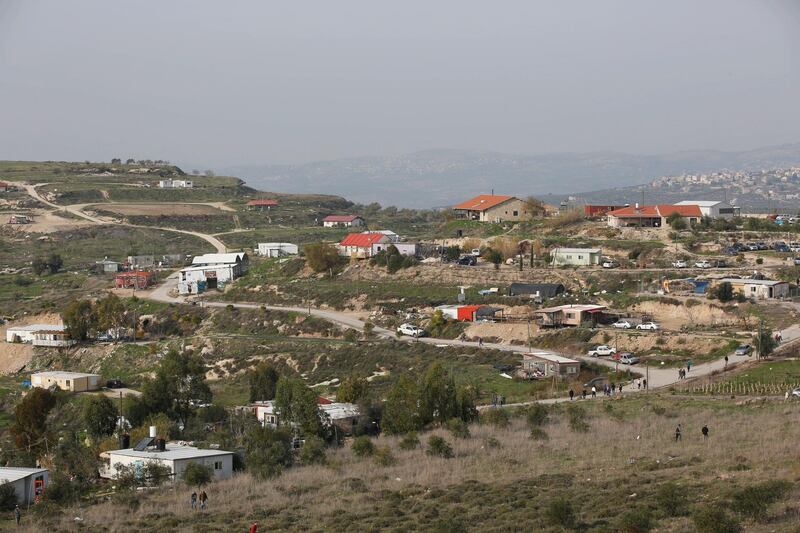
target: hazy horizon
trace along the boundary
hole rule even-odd
[[[69,2],[0,0],[0,159],[107,160],[113,157],[158,158],[209,168],[399,155],[436,149],[448,149],[525,155],[600,152],[656,154],[701,150],[737,151],[797,142],[799,69],[795,69],[800,40],[794,29],[800,21],[800,5],[789,0],[774,2],[678,1],[667,3],[641,0],[581,1],[562,3],[511,1],[498,6],[474,1],[411,2],[395,5],[358,1],[287,4],[242,1],[232,5],[201,1],[111,3],[98,0]]]

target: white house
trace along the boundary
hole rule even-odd
[[[698,206],[702,215],[713,218],[731,218],[741,216],[741,208],[721,201],[711,200],[684,200],[673,205],[682,206],[694,205]]]
[[[598,248],[555,248],[550,253],[551,261],[554,266],[587,266],[600,264],[602,254],[602,250]]]
[[[23,505],[39,501],[49,480],[49,473],[47,469],[35,468],[9,467],[0,467],[0,483],[10,483],[14,488],[18,504]]]
[[[372,245],[372,255],[374,255],[381,251],[388,249],[390,246],[394,246],[398,251],[400,255],[417,256],[419,245],[416,243],[387,242],[389,243],[379,242]]]
[[[323,398],[318,398],[318,408],[320,417],[325,425],[330,426],[334,426],[345,435],[350,435],[357,423],[360,416],[360,411],[357,405],[351,403],[333,402]],[[257,419],[263,426],[276,428],[281,424],[280,418],[276,409],[274,401],[256,401],[251,404],[250,408],[255,414]]]
[[[69,346],[76,343],[67,337],[66,328],[63,324],[31,324],[33,325],[9,327],[6,331],[6,341],[12,343],[29,343],[40,346]]]
[[[158,188],[193,188],[194,186],[193,181],[189,180],[164,179],[159,181]]]
[[[166,443],[164,451],[159,451],[157,447],[147,447],[143,450],[131,449],[114,450],[107,452],[109,459],[109,468],[101,472],[102,477],[113,478],[117,475],[120,466],[133,466],[137,471],[149,462],[155,462],[169,467],[174,479],[181,479],[186,468],[191,463],[197,463],[205,465],[211,469],[215,479],[226,479],[231,477],[233,473],[233,452],[220,450],[204,449],[172,443]]]
[[[299,249],[298,245],[290,243],[274,242],[268,243],[258,243],[256,249],[257,255],[268,257],[280,257],[286,255],[296,255],[299,253]]]
[[[222,289],[228,283],[243,275],[249,267],[249,258],[245,252],[238,252],[234,253],[222,253],[206,254],[194,257],[192,261],[192,266],[183,269],[179,272],[178,289],[180,294],[197,294],[207,289]]]
[[[761,299],[776,299],[785,298],[790,295],[790,287],[788,282],[777,280],[734,278],[723,278],[712,282],[712,286],[716,287],[723,283],[727,282],[731,285],[734,292],[737,292],[748,298]]]
[[[365,225],[365,221],[362,217],[355,215],[329,215],[322,219],[323,227],[352,227]]]
[[[48,389],[54,386],[64,391],[79,392],[98,390],[100,388],[101,376],[97,374],[84,373],[60,371],[44,371],[31,374],[31,386],[41,388]]]

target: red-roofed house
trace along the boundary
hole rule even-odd
[[[505,195],[493,195],[483,194],[461,203],[453,206],[453,210],[457,217],[472,220],[487,222],[520,221],[528,218],[527,208],[524,202],[516,197]]]
[[[10,186],[8,183],[1,181],[0,182],[0,190],[2,190],[4,192],[8,192]]]
[[[678,213],[689,224],[698,222],[702,217],[702,213],[698,205],[674,205],[670,204],[642,205],[637,204],[608,212],[608,225],[612,227],[666,227],[668,218],[674,213]]]
[[[275,207],[279,205],[277,200],[273,199],[252,199],[247,202],[248,209],[255,209],[262,210],[267,209],[268,211],[271,207]]]
[[[327,215],[323,220],[323,227],[348,227],[361,226],[365,225],[364,219],[356,215]]]
[[[375,233],[366,232],[362,233],[350,233],[341,240],[338,246],[339,255],[354,258],[368,258],[377,253],[378,244],[382,248],[391,243],[390,238],[382,233]]]

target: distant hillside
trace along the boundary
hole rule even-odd
[[[378,202],[382,204],[412,207],[430,207],[450,205],[466,196],[489,191],[519,195],[563,195],[644,184],[660,176],[721,170],[749,170],[800,165],[800,143],[739,152],[694,151],[660,155],[636,155],[614,152],[549,154],[532,156],[453,150],[431,150],[393,157],[366,157],[325,161],[296,165],[237,166],[219,169],[221,173],[240,176],[255,188],[303,193],[310,192],[341,195],[361,203]]]

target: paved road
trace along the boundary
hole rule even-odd
[[[110,224],[122,225],[128,227],[133,227],[166,231],[185,234],[194,236],[204,240],[212,245],[218,253],[223,253],[227,252],[227,248],[223,242],[211,235],[197,232],[166,227],[141,225],[136,225],[107,220],[87,214],[82,210],[87,206],[96,204],[59,205],[47,200],[38,193],[36,187],[44,184],[32,185],[20,182],[12,183],[17,186],[24,188],[28,195],[40,202],[59,211],[64,211],[97,224],[101,224],[105,225]]]

